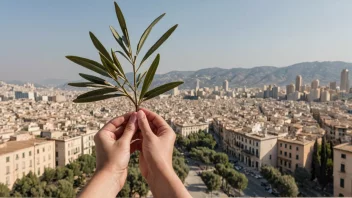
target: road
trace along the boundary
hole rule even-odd
[[[199,167],[198,167],[191,162],[189,164],[190,170],[188,175],[186,178],[184,183],[191,196],[195,198],[202,198],[211,197],[210,193],[206,193],[207,188],[202,180],[196,173],[200,171]],[[219,191],[214,191],[212,195],[212,197],[228,197],[227,195]]]

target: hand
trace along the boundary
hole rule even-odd
[[[140,109],[137,114],[138,125],[143,138],[139,160],[140,169],[143,176],[147,181],[154,196],[157,197],[191,197],[183,184],[174,171],[172,164],[172,157],[175,139],[176,139],[176,135],[169,125],[165,121],[165,120],[158,115],[146,109]]]
[[[113,119],[108,123],[95,135],[94,139],[96,147],[97,164],[96,173],[97,175],[101,172],[107,173],[111,177],[115,179],[117,190],[120,191],[126,181],[128,164],[130,158],[130,154],[134,152],[137,148],[139,141],[133,142],[131,145],[131,141],[137,138],[135,134],[137,129],[137,115],[134,111],[134,113],[129,113],[119,117]],[[111,185],[109,188],[113,188]],[[118,193],[116,191],[115,195]]]

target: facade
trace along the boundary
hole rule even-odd
[[[312,88],[308,96],[308,101],[316,101],[320,100],[320,89],[318,88],[314,88],[313,90]]]
[[[301,91],[300,88],[302,85],[302,76],[300,75],[299,74],[296,78],[296,83],[295,88],[296,86],[296,91]]]
[[[309,171],[311,170],[312,156],[313,152],[313,148],[315,141],[314,139],[305,139],[305,137],[298,137],[293,139],[285,138],[279,138],[277,142],[278,156],[277,166],[281,171],[292,174],[298,166],[306,169]]]
[[[294,93],[295,89],[295,85],[293,84],[289,84],[291,85],[287,85],[286,88],[286,95],[293,93]]]
[[[317,78],[315,81],[314,79],[311,83],[311,89],[318,89],[320,82]]]
[[[97,132],[98,131],[90,131],[86,133],[81,135],[82,145],[82,154],[92,154],[92,147],[95,146],[94,137]]]
[[[223,83],[223,90],[225,90],[226,92],[230,89],[228,87],[229,85],[227,80],[226,79]]]
[[[272,90],[272,92],[273,98],[277,99],[279,97],[280,87],[274,86]]]
[[[172,94],[173,96],[177,96],[179,93],[178,87],[174,87],[176,88],[173,88]]]
[[[346,144],[341,144],[334,147],[333,174],[334,178],[333,176],[334,182],[333,180],[334,197],[344,196],[345,197],[352,197],[352,144],[350,143],[344,143]]]
[[[73,135],[69,136],[63,136],[59,138],[52,140],[55,140],[55,162],[56,166],[64,166],[78,158],[82,153],[82,140],[80,135]]]
[[[343,91],[348,92],[349,90],[349,73],[348,69],[343,69],[341,73],[340,86],[340,90]]]
[[[0,144],[0,183],[4,183],[11,189],[16,180],[21,178],[25,175],[27,175],[30,171],[40,176],[43,174],[45,168],[55,168],[55,160],[54,156],[55,150],[55,142],[51,141],[35,139],[29,139],[31,140],[15,141],[10,141]]]
[[[197,94],[198,89],[199,91],[200,85],[200,80],[198,79],[196,79],[195,86],[195,91]]]
[[[193,133],[197,133],[201,130],[202,131],[208,132],[209,128],[209,124],[207,123],[188,124],[182,124],[174,123],[171,125],[173,129],[176,133],[180,133],[183,136],[188,136],[188,135]]]
[[[324,90],[323,92],[322,90],[320,101],[322,102],[326,102],[330,101],[330,92],[326,90]]]
[[[329,86],[331,90],[336,90],[337,86],[336,82],[330,82]]]

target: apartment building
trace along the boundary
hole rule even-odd
[[[315,138],[311,137],[301,136],[297,136],[292,138],[289,137],[279,138],[277,143],[278,147],[277,146],[278,152],[277,167],[282,171],[286,173],[293,173],[297,167],[301,167],[306,168],[309,172],[311,169],[312,157],[313,153],[313,149],[315,141]]]
[[[0,183],[4,183],[11,189],[16,180],[21,178],[27,174],[31,171],[39,176],[43,174],[45,168],[49,167],[51,168],[55,168],[55,160],[54,156],[55,150],[55,142],[51,141],[36,139],[32,139],[26,140],[18,140],[5,142],[0,144]]]
[[[64,166],[73,161],[77,159],[82,153],[82,141],[81,137],[79,134],[75,135],[62,136],[58,138],[54,138],[55,142],[55,160],[56,166]]]
[[[272,135],[265,133],[250,133],[246,132],[241,128],[237,128],[225,127],[222,131],[223,137],[222,135],[223,149],[229,154],[234,156],[247,165],[251,167],[254,167],[259,170],[261,166],[266,165],[276,166],[277,161],[277,142],[278,136]]]
[[[346,143],[338,145],[334,147],[333,174],[334,181],[333,185],[334,193],[334,197],[352,197],[352,145],[349,141],[349,143]]]
[[[92,154],[92,147],[95,146],[94,137],[97,132],[96,130],[94,131],[89,131],[81,135],[82,145],[82,154]]]
[[[187,136],[192,133],[196,133],[200,131],[200,130],[203,131],[208,132],[209,128],[209,124],[207,123],[199,123],[191,124],[193,123],[186,124],[174,123],[171,125],[172,127],[176,133],[179,133],[183,136]]]

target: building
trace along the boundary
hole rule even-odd
[[[315,81],[314,79],[311,83],[311,89],[317,89],[319,86],[320,81],[317,79]]]
[[[302,76],[300,75],[299,74],[296,78],[296,86],[295,84],[296,91],[301,91],[300,88],[302,85]]]
[[[226,79],[223,83],[223,90],[225,90],[227,92],[229,90],[228,86],[229,88],[229,84],[227,80]]]
[[[286,95],[293,93],[294,93],[295,89],[295,85],[293,83],[291,84],[286,86]]]
[[[172,127],[175,132],[181,134],[183,136],[187,136],[192,133],[198,133],[199,131],[203,131],[208,132],[209,128],[209,124],[207,123],[194,123],[196,124],[188,123],[183,124],[177,123],[172,123]]]
[[[346,144],[341,144],[334,147],[333,174],[333,180],[334,197],[352,197],[352,187],[351,189],[352,183],[352,144],[350,143],[344,143]]]
[[[195,91],[197,94],[198,89],[199,91],[200,85],[200,80],[198,79],[196,79],[195,86]]]
[[[82,145],[82,154],[92,154],[93,150],[93,146],[95,146],[94,138],[95,134],[99,131],[90,131],[86,132],[87,133],[81,135]]]
[[[179,93],[178,87],[174,87],[176,88],[173,88],[172,94],[173,96],[177,96]]]
[[[15,91],[15,99],[28,99],[35,100],[37,97],[37,93],[35,92],[27,92]]]
[[[320,98],[320,89],[311,89],[311,90],[308,96],[308,101],[318,101]]]
[[[349,73],[348,69],[343,69],[341,73],[340,86],[340,90],[343,91],[348,92],[349,90]]]
[[[324,90],[323,92],[322,90],[320,101],[322,102],[326,102],[330,101],[330,92],[328,90]]]
[[[331,82],[330,81],[329,86],[331,90],[336,90],[337,86],[336,82]]]
[[[32,138],[32,139],[20,141],[10,141],[0,144],[0,183],[4,183],[11,189],[16,180],[21,178],[25,175],[27,175],[30,171],[40,176],[43,174],[45,168],[55,168],[55,160],[54,156],[55,148],[55,142],[51,141],[36,139]]]
[[[274,86],[272,90],[272,97],[276,99],[279,97],[280,87]]]
[[[307,169],[309,172],[311,169],[312,157],[313,151],[313,147],[316,139],[311,138],[307,138],[303,136],[298,136],[294,138],[283,137],[285,138],[279,138],[277,142],[278,147],[278,155],[277,166],[281,171],[292,174],[298,166]]]
[[[80,135],[72,135],[68,136],[62,136],[52,140],[55,140],[55,162],[56,166],[64,166],[69,163],[77,159],[82,153],[82,139]]]

